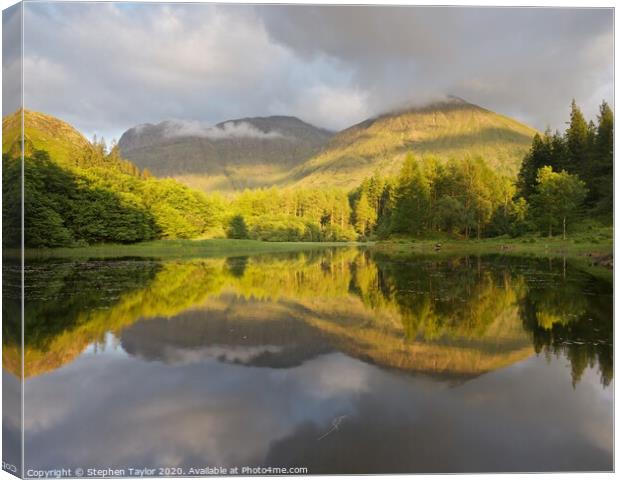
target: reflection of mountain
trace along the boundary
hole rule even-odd
[[[184,312],[170,319],[158,318],[137,322],[121,332],[121,344],[128,353],[149,360],[157,360],[169,363],[192,363],[207,358],[216,358],[222,361],[249,365],[285,368],[299,365],[308,359],[330,350],[318,331],[291,316],[287,308],[279,303],[261,301],[229,294],[208,301],[205,306]]]
[[[507,315],[500,315],[489,330],[489,335],[485,335],[472,342],[460,338],[435,342],[407,340],[404,329],[398,325],[399,319],[393,312],[369,310],[359,298],[351,295],[335,300],[320,301],[303,299],[299,300],[261,301],[226,294],[209,300],[198,309],[187,311],[168,319],[157,318],[138,322],[121,332],[121,344],[127,352],[145,359],[176,363],[196,362],[209,357],[240,364],[278,368],[299,365],[305,360],[334,349],[372,363],[402,370],[444,377],[467,378],[514,363],[533,354],[531,343],[522,328],[515,305]]]
[[[599,331],[597,339],[586,337],[582,345],[572,346],[571,361],[598,363],[606,383],[611,377],[611,304],[605,296],[580,294],[582,285],[590,289],[592,280],[574,274],[567,279],[546,273],[547,283],[542,284],[536,272],[549,267],[530,260],[466,259],[437,260],[420,258],[397,262],[384,258],[375,259],[355,249],[339,249],[295,254],[255,256],[239,261],[216,259],[159,263],[151,261],[91,262],[33,266],[28,270],[26,283],[31,296],[26,317],[27,340],[26,371],[27,377],[58,368],[76,358],[90,342],[99,342],[109,330],[119,337],[126,352],[146,359],[175,363],[193,363],[209,357],[238,364],[286,368],[333,349],[379,366],[455,380],[470,378],[517,362],[542,349],[546,334],[564,343],[571,341],[571,332],[587,330],[586,320]],[[589,342],[606,337],[606,348]],[[573,376],[578,381],[579,367]]]

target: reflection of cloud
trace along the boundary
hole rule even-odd
[[[37,457],[30,456],[30,465],[109,465],[124,466],[139,462],[145,465],[166,465],[166,459],[173,464],[249,464],[262,462],[272,440],[291,434],[297,425],[308,422],[317,423],[321,428],[348,407],[347,397],[354,393],[350,385],[331,386],[332,394],[315,395],[324,386],[320,375],[323,368],[332,368],[335,375],[341,367],[350,374],[357,369],[359,379],[366,367],[362,364],[339,355],[332,355],[314,365],[304,366],[284,372],[235,366],[207,360],[200,364],[164,366],[111,355],[89,355],[52,374],[36,378],[28,382],[27,417],[28,450],[36,453]]]
[[[186,364],[197,363],[209,359],[216,359],[228,362],[244,363],[248,363],[265,354],[276,354],[283,351],[283,347],[272,345],[250,346],[239,346],[215,345],[210,347],[188,349],[176,348],[165,349],[164,356],[167,362],[177,364]]]
[[[329,357],[320,357],[320,358],[308,364],[306,369],[302,370],[300,382],[312,387],[312,394],[320,398],[328,398],[337,396],[343,393],[350,394],[360,394],[368,390],[368,381],[367,370],[359,368],[359,364],[352,362],[335,362]]]
[[[70,366],[26,381],[26,433],[27,463],[32,467],[79,466],[182,465],[307,465],[311,472],[388,472],[587,469],[611,469],[612,453],[611,388],[603,391],[594,374],[574,391],[563,359],[534,357],[515,368],[506,368],[453,388],[433,380],[392,373],[339,354],[323,355],[295,368],[274,370],[233,365],[210,360],[186,365],[167,365],[108,354],[83,356]],[[337,417],[347,415],[337,431],[318,441]]]
[[[2,452],[2,460],[19,468],[21,464],[21,419],[22,415],[21,402],[21,383],[20,379],[3,368],[2,373],[2,437],[3,441]]]

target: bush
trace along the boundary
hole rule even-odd
[[[235,239],[248,239],[249,235],[247,226],[243,216],[241,215],[236,215],[231,218],[227,232],[228,238]]]

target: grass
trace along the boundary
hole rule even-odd
[[[252,240],[214,239],[206,240],[160,240],[127,245],[119,244],[105,244],[82,247],[45,249],[26,249],[25,259],[65,258],[107,258],[130,257],[174,258],[188,258],[230,256],[239,256],[263,253],[276,253],[357,245],[356,243],[316,242],[267,242]],[[4,253],[15,256],[19,253],[16,250],[8,250]]]
[[[558,236],[552,238],[537,236],[520,237],[516,238],[504,237],[491,238],[478,240],[474,239],[465,240],[461,239],[426,239],[422,240],[402,238],[397,238],[378,242],[372,247],[374,251],[393,256],[408,256],[418,254],[427,254],[440,256],[461,255],[490,255],[494,254],[551,258],[565,258],[578,268],[599,277],[609,279],[613,278],[613,227],[604,227],[594,231],[577,233],[570,236],[565,240]]]
[[[600,277],[611,279],[613,260],[613,227],[604,227],[592,231],[573,234],[566,241],[559,237],[551,238],[536,236],[514,238],[502,237],[477,240],[447,239],[426,239],[396,238],[384,241],[363,243],[349,242],[268,242],[253,240],[218,239],[196,240],[160,240],[127,245],[119,244],[105,244],[82,247],[45,249],[26,249],[26,259],[67,258],[109,258],[132,257],[169,258],[188,258],[238,256],[266,253],[291,252],[338,247],[365,246],[376,252],[392,256],[433,255],[440,257],[446,257],[456,255],[490,255],[494,254],[551,258],[565,258],[578,268]],[[4,254],[10,256],[17,256],[19,251],[5,249]]]

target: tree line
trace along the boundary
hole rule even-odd
[[[24,160],[25,244],[30,247],[55,247],[103,243],[129,243],[157,239],[205,238],[213,236],[270,241],[349,241],[396,236],[429,237],[448,235],[467,239],[505,235],[516,236],[536,232],[547,235],[566,234],[584,213],[604,224],[611,224],[613,211],[613,112],[603,101],[596,123],[587,121],[573,100],[569,125],[564,133],[547,131],[534,137],[516,181],[498,174],[481,157],[467,157],[443,162],[432,156],[417,158],[411,153],[407,154],[398,175],[389,178],[377,173],[350,192],[335,188],[270,188],[243,191],[230,198],[193,190],[172,179],[158,179],[121,157],[117,144],[108,150],[103,140],[94,139],[81,156],[59,165],[46,151],[32,150]],[[21,240],[21,160],[5,154],[3,158],[4,245],[17,246]]]
[[[566,238],[567,229],[585,213],[604,224],[611,224],[613,211],[613,113],[606,102],[601,104],[597,123],[587,122],[578,106],[572,101],[569,128],[563,133],[546,131],[543,135],[535,134],[531,147],[524,159],[516,182],[497,174],[488,166],[483,158],[473,157],[441,163],[433,156],[417,159],[411,153],[406,156],[400,173],[395,177],[384,177],[376,173],[350,194],[352,213],[351,222],[357,234],[362,238],[384,238],[394,235],[421,237],[439,234],[457,235],[465,238],[506,235],[515,236],[536,232],[551,236],[560,233]]]
[[[87,149],[82,158],[76,159],[73,167],[59,165],[46,151],[34,150],[24,157],[23,174],[24,242],[27,247],[53,247],[86,245],[106,242],[113,243],[131,243],[159,238],[192,238],[205,235],[221,221],[219,214],[221,210],[216,199],[182,185],[174,180],[153,178],[127,161],[120,158],[115,148],[108,152],[96,143],[94,149]],[[21,242],[21,195],[22,173],[21,159],[4,154],[3,159],[3,243],[7,246],[19,246]]]

